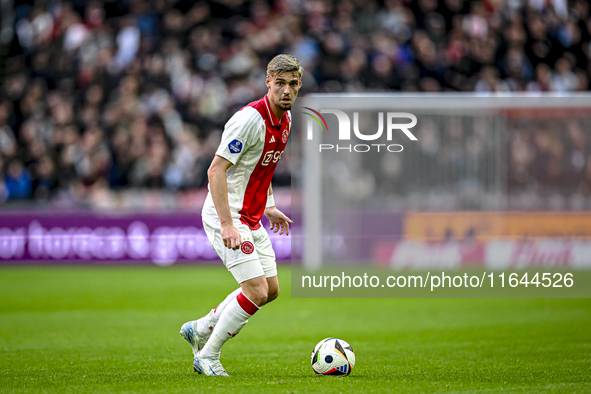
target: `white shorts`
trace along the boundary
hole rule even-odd
[[[277,276],[277,268],[275,254],[268,233],[262,226],[256,230],[252,230],[247,226],[243,224],[234,225],[240,234],[242,241],[241,247],[236,250],[229,249],[224,244],[221,235],[220,229],[203,222],[204,228],[209,241],[215,251],[222,260],[227,269],[232,273],[236,280],[240,283],[253,278],[261,276],[270,277]]]

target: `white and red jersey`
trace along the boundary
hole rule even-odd
[[[265,209],[268,191],[277,163],[283,153],[287,143],[291,126],[289,110],[279,122],[271,110],[266,94],[262,99],[249,104],[234,114],[225,126],[221,142],[216,154],[228,160],[233,164],[226,172],[229,205],[234,223],[242,223],[255,230],[261,226],[260,221]],[[203,221],[211,226],[219,228],[220,223],[210,191],[205,201],[202,213]]]

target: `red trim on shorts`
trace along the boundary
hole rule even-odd
[[[258,311],[259,307],[255,304],[247,297],[246,297],[241,291],[236,298],[241,308],[248,314],[252,316],[253,315]]]

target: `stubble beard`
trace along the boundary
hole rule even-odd
[[[284,111],[289,110],[292,108],[292,103],[290,102],[289,104],[285,104],[280,102],[279,108]]]
[[[289,97],[287,98],[291,101],[288,103],[282,103],[284,102],[280,101],[284,99],[284,97],[280,97],[282,98],[279,101],[279,108],[284,111],[290,110],[291,109],[293,104],[293,100]]]

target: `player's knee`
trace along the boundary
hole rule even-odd
[[[268,294],[269,287],[266,281],[260,281],[257,283],[252,283],[245,289],[247,290],[245,293],[251,301],[259,307],[263,305],[267,302]]]
[[[263,305],[267,302],[268,296],[267,288],[259,287],[255,289],[254,289],[249,298],[259,307]]]

